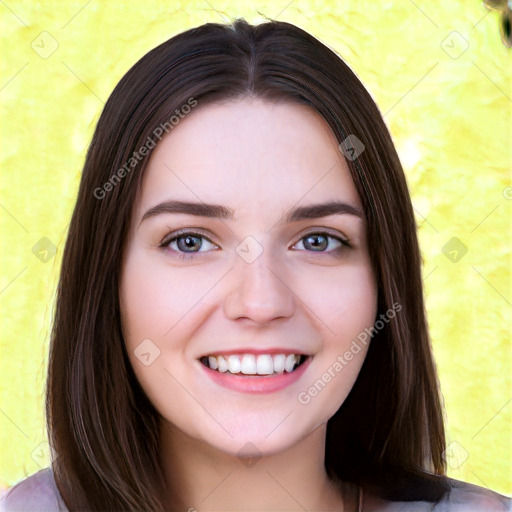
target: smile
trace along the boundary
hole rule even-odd
[[[280,350],[274,350],[273,353],[249,353],[242,351],[236,355],[227,353],[206,355],[198,359],[199,366],[203,369],[203,374],[217,385],[240,393],[263,394],[277,392],[292,385],[300,379],[311,363],[313,356],[299,353],[284,353]]]
[[[268,376],[285,373],[284,372],[290,373],[306,361],[307,356],[300,354],[231,354],[229,355],[213,355],[202,357],[200,360],[202,364],[211,369],[222,373],[226,373],[236,375],[251,375]]]

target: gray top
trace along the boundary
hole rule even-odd
[[[53,472],[51,468],[46,468],[24,479],[9,489],[0,499],[0,512],[28,511],[35,512],[53,512],[62,511],[69,512],[60,495],[55,482]]]
[[[441,500],[435,503],[421,501],[411,502],[385,502],[384,506],[379,505],[378,512],[512,512],[512,499],[485,488],[450,478],[451,490],[445,494]],[[0,500],[0,512],[28,511],[47,512],[68,511],[57,489],[51,468],[46,468],[26,478],[8,490]],[[363,503],[359,507],[360,511],[378,510],[372,507],[368,508],[365,504],[363,495]]]

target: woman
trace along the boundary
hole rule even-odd
[[[254,27],[239,19],[231,26],[209,23],[176,36],[145,55],[122,79],[106,104],[90,146],[65,249],[52,336],[47,387],[48,430],[55,455],[52,466],[20,482],[3,500],[3,510],[37,509],[54,510],[510,510],[511,500],[490,490],[446,477],[445,438],[440,396],[425,318],[419,252],[414,216],[403,170],[379,111],[360,81],[339,57],[312,36],[288,23],[272,21]]]

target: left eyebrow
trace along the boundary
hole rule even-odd
[[[212,218],[229,219],[234,220],[234,211],[222,205],[169,200],[154,206],[145,212],[140,222],[141,223],[148,218],[163,214],[184,214]],[[330,201],[330,202],[311,205],[288,209],[285,213],[284,222],[289,223],[307,219],[313,219],[333,215],[342,215],[346,214],[355,216],[362,219],[364,214],[362,210],[348,203],[337,201]]]
[[[316,204],[291,209],[286,212],[285,221],[289,223],[301,220],[319,218],[331,215],[340,215],[347,214],[355,216],[362,219],[364,214],[362,210],[350,204],[338,201],[331,201],[326,203]]]

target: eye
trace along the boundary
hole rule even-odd
[[[181,259],[187,259],[195,257],[196,254],[201,253],[208,252],[208,247],[203,251],[195,249],[202,249],[205,245],[202,241],[206,241],[206,244],[215,245],[210,240],[200,233],[192,232],[186,232],[173,233],[165,237],[160,246],[162,248],[167,251],[174,253],[173,255]]]
[[[302,237],[301,240],[294,247],[300,244],[309,252],[324,253],[334,256],[338,256],[340,251],[344,247],[350,247],[348,241],[338,236],[335,236],[329,233],[323,232],[311,232]],[[331,250],[325,250],[330,247]],[[333,241],[331,244],[330,240]]]

